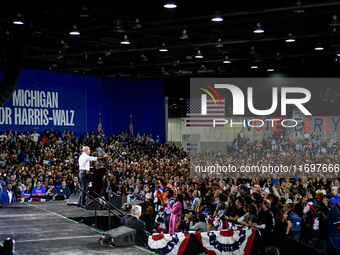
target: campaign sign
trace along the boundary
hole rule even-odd
[[[8,130],[12,129],[17,131],[36,130],[47,130],[45,129],[61,130],[86,131],[87,127],[86,113],[87,109],[86,104],[87,99],[86,90],[43,87],[29,87],[18,85],[17,89],[14,92],[11,99],[6,103],[4,107],[0,107],[0,124],[1,130]]]

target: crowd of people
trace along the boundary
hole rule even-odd
[[[107,136],[103,133],[96,134],[92,132],[79,136],[70,131],[61,131],[46,130],[41,136],[35,132],[4,132],[0,137],[0,186],[0,203],[14,202],[19,200],[24,201],[32,198],[67,199],[79,185],[79,172],[78,159],[84,146],[88,146],[95,156],[101,147],[110,157],[101,161],[107,170],[107,175],[103,177],[103,186],[102,195],[108,198],[112,196],[125,195],[131,200],[138,199],[146,202],[147,212],[151,213],[154,224],[154,232],[173,233],[180,231],[208,231],[224,229],[228,224],[237,224],[275,232],[314,247],[321,251],[340,250],[340,199],[339,180],[335,172],[330,175],[322,175],[316,172],[296,178],[274,173],[264,178],[257,174],[231,176],[211,173],[200,176],[191,175],[190,164],[193,156],[174,145],[170,145],[151,134],[146,134],[129,137],[127,131],[116,135]],[[314,134],[295,141],[285,140],[280,135],[253,142],[241,131],[232,143],[226,146],[226,152],[216,151],[207,151],[194,157],[199,160],[231,164],[237,167],[244,165],[285,164],[293,162],[298,165],[316,163],[339,165],[340,142],[332,136],[327,140],[322,140],[321,136]],[[139,215],[140,210],[135,209],[135,214]]]

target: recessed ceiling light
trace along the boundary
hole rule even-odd
[[[214,22],[219,22],[223,21],[223,18],[219,17],[214,17],[210,20]]]
[[[284,41],[289,42],[295,42],[295,40],[296,39],[292,38],[292,33],[287,34],[289,35],[289,38],[288,38]]]
[[[250,67],[252,68],[250,69],[258,69],[258,66],[254,65]]]
[[[130,44],[130,42],[125,34],[124,39],[124,40],[119,43],[126,45]]]
[[[228,56],[226,56],[223,62],[224,63],[231,63]]]
[[[165,44],[163,43],[161,48],[158,50],[161,52],[167,52],[168,50],[165,46]]]
[[[166,3],[166,5],[165,3],[163,7],[168,9],[172,9],[177,8],[177,6],[174,2],[170,1]]]
[[[201,55],[201,51],[199,49],[197,55],[195,55],[195,58],[203,58],[203,55]]]
[[[260,23],[257,23],[257,26],[253,32],[256,33],[264,33],[264,32],[263,28],[262,28]]]
[[[324,49],[321,44],[322,43],[318,42],[316,48],[315,46],[315,50],[321,51],[319,50],[324,50]]]
[[[24,23],[21,19],[21,14],[19,14],[18,13],[17,18],[14,22],[13,20],[13,24],[19,25],[23,25]]]
[[[80,33],[77,29],[76,25],[74,25],[73,28],[74,29],[70,32],[68,33],[71,35],[80,35]]]

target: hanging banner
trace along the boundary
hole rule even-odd
[[[12,129],[16,131],[37,130],[47,130],[45,129],[62,130],[86,131],[87,127],[86,111],[87,107],[86,105],[87,99],[86,94],[86,90],[57,88],[41,87],[33,87],[29,88],[18,85],[11,98],[4,107],[0,107],[0,124],[3,130],[8,130]]]

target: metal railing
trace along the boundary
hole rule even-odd
[[[113,209],[117,211],[123,215],[125,215],[125,213],[121,210],[116,207],[107,200],[94,191],[92,190],[93,193],[99,197],[96,197],[96,198],[89,194],[89,192],[82,189],[83,188],[79,188],[77,189],[84,193],[81,195],[88,195],[89,198],[94,202],[97,204],[100,204],[100,206],[106,208],[104,209],[108,210],[109,218],[109,224],[108,230],[112,229],[111,228],[111,213],[121,219],[121,217],[113,211],[111,211],[111,207],[113,207]],[[94,206],[95,210],[95,226],[97,229],[97,206]]]

